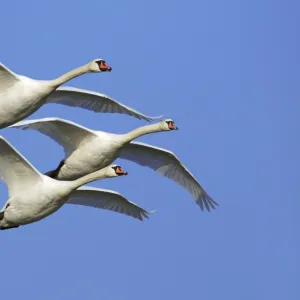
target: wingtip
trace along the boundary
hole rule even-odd
[[[161,119],[165,116],[163,115],[158,115],[160,116],[148,117],[148,121],[150,122],[155,121],[159,119]]]
[[[203,213],[204,209],[204,206],[203,205],[201,197],[200,199],[196,199],[196,202],[197,204],[200,208]]]
[[[209,212],[216,209],[215,206],[219,206],[220,205],[213,200],[207,194],[206,196],[198,198],[196,201],[196,202],[200,208],[202,212],[205,210]]]
[[[141,211],[140,214],[139,218],[138,218],[142,223],[145,219],[149,219],[149,216],[155,212],[155,210],[148,211],[144,210],[145,211]]]

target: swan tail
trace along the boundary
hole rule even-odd
[[[57,174],[56,170],[51,170],[53,171],[49,171],[43,174],[51,178],[55,178],[57,175]]]
[[[49,171],[43,174],[51,178],[55,179],[59,173],[60,170],[64,164],[64,160],[63,159],[55,170],[53,170]]]

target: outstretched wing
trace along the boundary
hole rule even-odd
[[[12,86],[17,82],[19,81],[18,76],[1,63],[0,66],[0,93],[2,93],[7,89]]]
[[[62,104],[68,106],[75,107],[79,107],[99,113],[113,113],[126,114],[133,117],[151,122],[152,121],[160,118],[163,116],[153,117],[147,116],[130,107],[123,104],[113,99],[106,95],[99,93],[91,91],[70,87],[60,87],[52,93],[47,99],[47,103],[55,103]]]
[[[144,218],[148,218],[148,212],[132,202],[128,201],[125,197],[118,193],[114,191],[96,188],[90,187],[81,187],[70,194],[67,204],[71,204],[89,206],[91,207],[105,209],[128,215],[134,218],[136,218],[142,221]]]
[[[120,155],[120,158],[132,161],[140,165],[149,167],[158,173],[174,181],[186,189],[190,192],[203,212],[204,206],[209,212],[211,207],[214,209],[217,204],[205,191],[190,172],[173,153],[167,150],[149,145],[144,143],[136,142],[132,142],[125,146]]]
[[[10,127],[15,128],[19,128],[25,130],[31,129],[36,130],[46,135],[54,140],[58,143],[64,148],[65,154],[67,156],[79,147],[80,144],[85,140],[95,135],[93,131],[89,129],[79,125],[73,122],[58,118],[42,118],[44,119],[30,120],[26,120],[22,121],[10,126]]]
[[[0,137],[0,172],[1,180],[7,184],[10,197],[19,193],[31,186],[37,183],[42,178],[40,173],[15,149],[12,145],[1,136]]]

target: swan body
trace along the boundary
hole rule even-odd
[[[133,203],[128,201],[122,196],[115,192],[85,187],[79,188],[83,185],[89,182],[101,179],[115,177],[128,174],[118,166],[113,165],[84,176],[72,181],[58,181],[40,173],[19,153],[2,137],[0,137],[0,172],[2,180],[8,185],[9,198],[0,212],[0,229],[5,229],[17,227],[38,221],[54,213],[66,203],[85,205],[109,209],[132,216],[139,219],[143,217],[147,217],[147,212]],[[102,197],[102,203],[96,199]],[[83,200],[88,197],[88,204]]]
[[[143,135],[163,131],[167,131],[178,129],[171,119],[164,120],[158,123],[145,126],[136,129],[126,134],[114,134],[101,131],[91,130],[73,122],[57,118],[45,118],[37,120],[26,120],[13,125],[12,127],[24,129],[34,129],[50,137],[63,146],[65,153],[65,158],[60,164],[57,169],[46,173],[48,175],[59,180],[73,180],[84,175],[102,168],[106,167],[119,157],[125,159],[135,162],[143,166],[147,166],[164,176],[174,181],[189,191],[203,211],[205,207],[209,211],[218,204],[213,200],[209,196],[186,167],[180,161],[173,153],[167,150],[142,143],[137,142],[133,142],[133,140]]]
[[[0,222],[0,228],[4,227],[19,226],[36,222],[44,218],[57,211],[61,206],[67,202],[68,196],[72,190],[71,186],[62,181],[61,184],[57,184],[57,182],[51,178],[44,177],[34,185],[29,187],[17,194],[12,196],[5,204],[4,218]]]
[[[0,90],[0,128],[4,128],[16,122],[25,118],[33,113],[41,107],[45,102],[43,101],[53,90],[46,81],[39,81],[35,80],[22,76],[20,76],[13,87],[5,90],[4,92]]]
[[[121,103],[116,101],[108,96],[95,92],[69,87],[59,87],[64,83],[74,78],[87,73],[111,71],[111,67],[107,66],[103,59],[96,59],[91,62],[83,66],[77,68],[61,76],[54,80],[36,80],[15,73],[2,64],[0,64],[0,129],[13,124],[27,117],[39,109],[43,105],[49,103],[61,104],[73,107],[79,107],[96,112],[109,113],[116,113],[127,114],[131,116],[149,121],[158,117],[149,117]]]
[[[100,169],[109,165],[118,158],[119,155],[124,142],[121,135],[113,134],[107,134],[103,132],[96,132],[94,138],[88,139],[70,154],[70,156],[65,159],[63,164],[55,178],[59,180],[73,180],[85,175],[89,173]]]

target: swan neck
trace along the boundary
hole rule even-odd
[[[73,186],[75,190],[81,186],[94,181],[103,179],[107,178],[106,171],[106,169],[102,169],[84,176],[73,181]]]
[[[56,79],[52,81],[53,84],[55,88],[56,88],[65,83],[81,75],[85,74],[89,72],[89,69],[87,65],[85,65],[80,67],[79,67],[68,72],[62,75]]]
[[[124,138],[125,142],[130,142],[135,139],[144,135],[162,131],[162,130],[159,125],[159,123],[155,124],[154,124],[143,126],[133,130],[130,132],[124,135]]]

